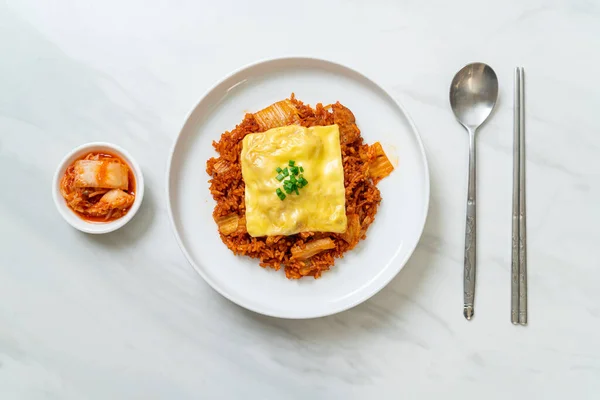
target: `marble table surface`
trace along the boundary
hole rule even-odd
[[[0,399],[395,399],[481,398],[596,399],[600,397],[600,229],[600,2],[590,0],[414,1],[309,0],[296,3],[276,1],[107,0],[98,1],[0,1],[0,289]],[[168,152],[188,111],[214,82],[236,68],[259,59],[288,55],[320,56],[355,67],[380,81],[408,110],[422,134],[431,169],[431,204],[426,228],[415,254],[396,279],[369,301],[339,315],[307,321],[279,320],[251,313],[227,301],[210,288],[184,259],[172,234],[166,210],[165,177]],[[114,234],[93,237],[74,230],[58,215],[50,196],[51,178],[60,159],[76,145],[95,140],[112,141],[129,150],[142,166],[147,183],[143,208],[130,224]],[[468,137],[454,119],[448,104],[448,88],[454,72],[470,61],[486,61],[497,71],[501,87],[497,111],[478,136],[478,250],[477,315],[470,323],[462,317],[462,273]],[[524,65],[527,78],[527,117],[529,248],[529,327],[516,327],[510,324],[510,232],[512,165],[512,73],[515,66]]]

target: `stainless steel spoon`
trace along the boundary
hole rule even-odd
[[[470,143],[469,152],[469,168],[465,242],[464,277],[464,306],[463,313],[466,319],[470,320],[474,314],[474,302],[476,271],[476,154],[475,137],[476,131],[490,115],[495,105],[498,95],[498,79],[491,67],[482,63],[472,63],[462,68],[454,77],[450,89],[450,104],[455,116],[459,123],[465,127],[469,134]]]

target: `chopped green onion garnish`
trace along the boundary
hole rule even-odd
[[[287,197],[283,192],[288,194],[295,193],[299,196],[299,190],[309,184],[302,174],[304,170],[303,166],[295,165],[295,160],[288,160],[288,166],[283,168],[277,167],[276,169],[277,173],[276,179],[280,182],[282,182],[282,188],[275,189],[277,195],[282,201]]]
[[[283,201],[286,197],[286,195],[281,191],[282,190],[278,188],[276,191],[277,196]]]

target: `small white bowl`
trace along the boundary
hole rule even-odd
[[[132,219],[139,209],[143,199],[144,191],[144,181],[141,169],[137,163],[130,154],[120,147],[113,144],[101,142],[92,142],[80,146],[72,150],[61,162],[54,176],[53,180],[52,193],[55,204],[59,212],[68,223],[75,228],[83,232],[94,234],[100,234],[112,232],[122,227]],[[101,152],[103,151],[114,154],[118,156],[124,160],[132,170],[136,183],[136,190],[134,202],[130,210],[122,217],[113,221],[105,222],[97,222],[84,220],[68,207],[60,191],[60,182],[67,168],[76,160],[87,153],[94,152]]]

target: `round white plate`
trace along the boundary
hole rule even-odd
[[[404,110],[385,90],[363,75],[347,67],[323,60],[307,58],[285,58],[260,62],[246,67],[228,76],[207,92],[190,114],[177,139],[170,158],[167,184],[169,213],[178,243],[192,266],[216,291],[241,306],[262,314],[285,318],[310,318],[333,314],[350,308],[366,300],[383,288],[403,267],[416,247],[425,224],[429,200],[429,176],[426,158],[421,140],[413,123]],[[212,214],[215,203],[209,192],[205,161],[216,154],[212,145],[224,131],[233,129],[243,118],[245,113],[257,111],[275,102],[289,97],[293,91],[301,101],[312,105],[333,103],[338,100],[353,111],[366,143],[380,142],[396,167],[395,171],[378,185],[383,198],[375,220],[367,233],[367,239],[336,262],[335,266],[316,280],[309,277],[298,280],[288,280],[283,272],[259,267],[258,260],[236,256],[221,242]]]

